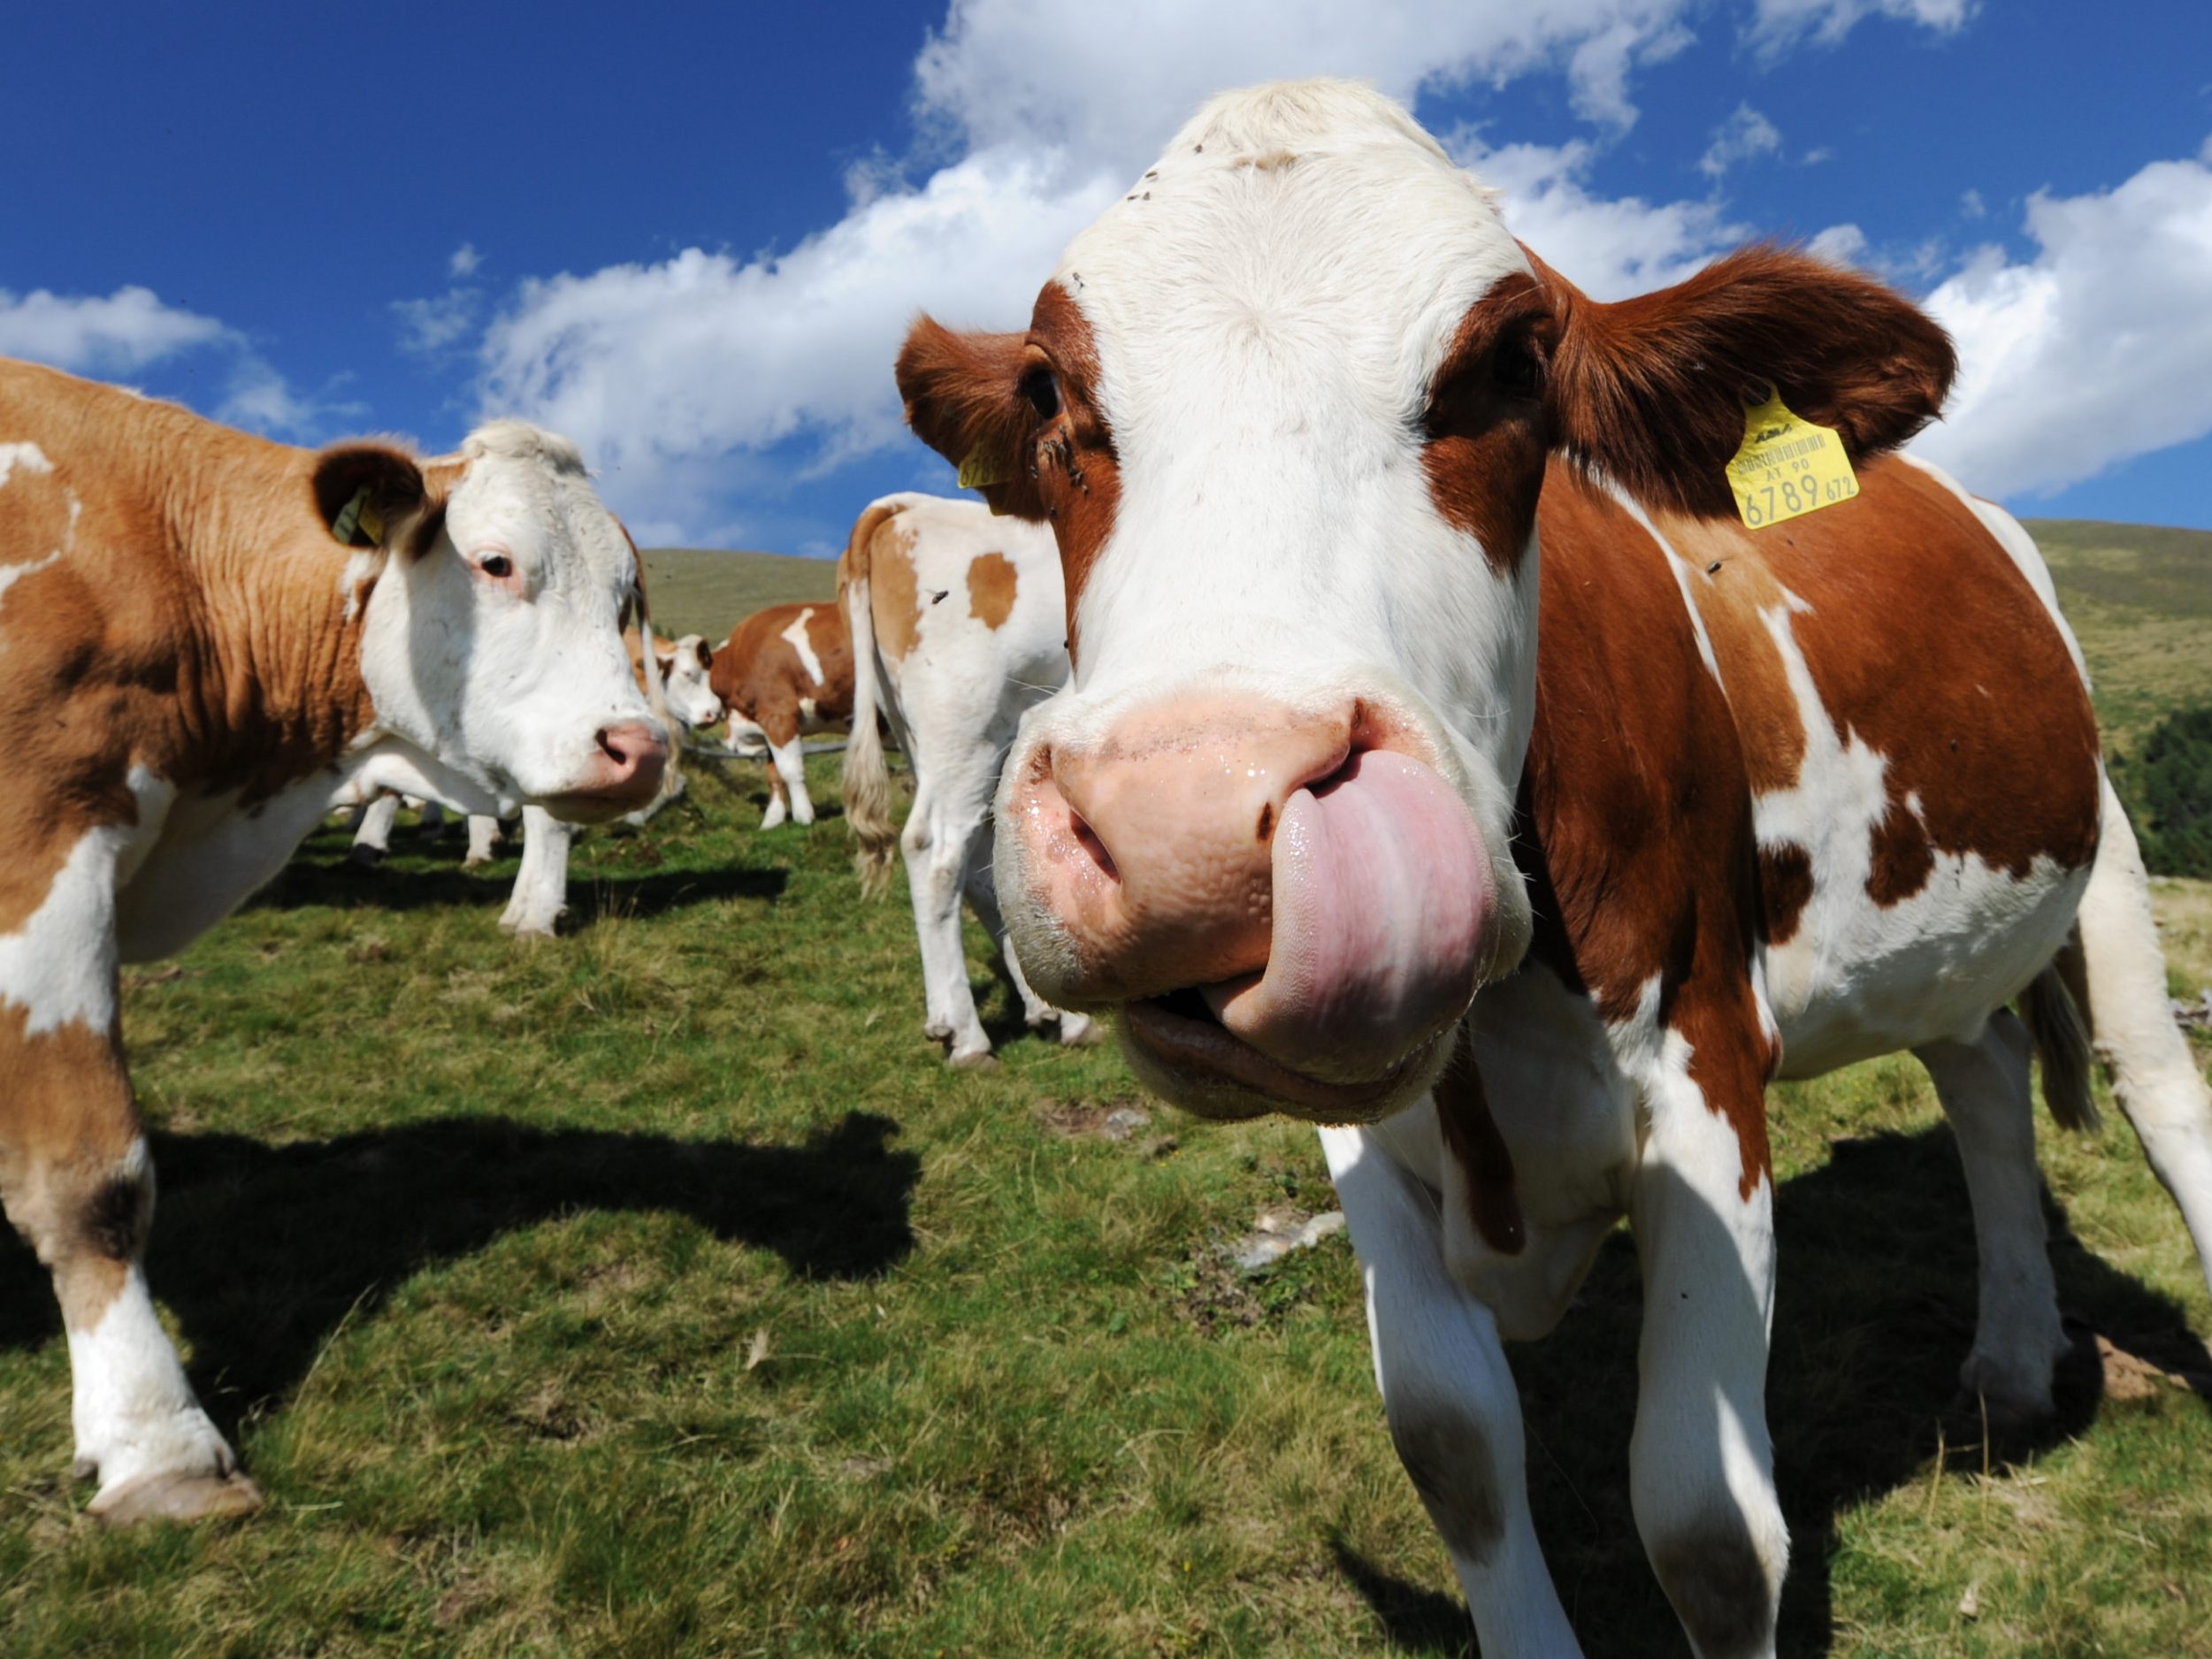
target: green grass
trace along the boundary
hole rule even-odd
[[[666,636],[698,632],[718,643],[743,616],[773,604],[833,600],[836,596],[836,561],[772,554],[656,548],[642,550],[655,629]]]
[[[321,833],[270,893],[178,961],[127,976],[126,1025],[161,1174],[151,1277],[203,1394],[272,1500],[249,1525],[108,1535],[68,1479],[68,1366],[46,1278],[19,1243],[0,1244],[0,1655],[1451,1655],[1471,1646],[1446,1561],[1390,1449],[1369,1369],[1355,1265],[1342,1235],[1245,1281],[1217,1253],[1268,1207],[1332,1203],[1313,1136],[1284,1125],[1211,1126],[1166,1113],[1118,1143],[1090,1128],[1134,1089],[1110,1050],[1069,1053],[1025,1035],[972,925],[969,963],[1005,1062],[996,1074],[949,1074],[922,1036],[920,971],[904,899],[859,901],[840,825],[759,834],[760,774],[699,764],[691,797],[640,833],[599,832],[579,845],[572,937],[522,948],[495,930],[515,864],[464,875],[455,845],[402,846],[373,875],[348,869],[342,834]],[[1979,1422],[1950,1407],[1974,1312],[1972,1239],[1953,1146],[1917,1067],[1894,1059],[1776,1092],[1782,1276],[1769,1397],[1795,1549],[1781,1646],[1787,1655],[2212,1655],[2212,1410],[2166,1384],[2101,1395],[2093,1364],[2068,1370],[2057,1426],[1985,1455]],[[1616,1235],[1558,1334],[1518,1350],[1535,1505],[1558,1583],[1594,1656],[1683,1651],[1637,1543],[1625,1492],[1638,1313],[1633,1250]],[[2178,1220],[2116,1115],[2093,1137],[2044,1136],[2061,1282],[2069,1313],[2134,1353],[2180,1366],[2212,1315]],[[2107,700],[2121,715],[2198,685],[2207,654],[2191,562],[2212,539],[2039,524]],[[761,603],[830,595],[826,562],[649,554],[662,626],[711,632]],[[2177,991],[2212,983],[2212,883],[2158,883]],[[834,761],[815,761],[817,799],[835,800]]]
[[[2157,718],[2180,704],[2212,699],[2212,531],[2070,520],[2024,520],[2049,564],[2061,601],[2091,667],[2096,706],[2110,747],[2131,753]]]
[[[272,1501],[247,1525],[106,1534],[70,1482],[66,1357],[43,1273],[17,1244],[0,1261],[0,1653],[39,1655],[1459,1655],[1469,1646],[1446,1560],[1392,1454],[1369,1371],[1354,1262],[1341,1235],[1249,1282],[1215,1254],[1269,1205],[1331,1204],[1313,1136],[1284,1125],[1213,1126],[1167,1114],[1120,1143],[1085,1128],[1132,1088],[1110,1049],[1070,1053],[1008,1028],[1011,1001],[971,927],[971,971],[1005,1048],[998,1073],[949,1074],[922,1036],[919,970],[905,903],[858,900],[839,823],[760,834],[757,776],[699,768],[691,797],[641,833],[595,833],[579,846],[573,937],[521,948],[495,931],[514,863],[463,875],[455,845],[402,848],[372,875],[347,868],[342,834],[320,833],[272,892],[172,966],[130,973],[126,1020],[163,1183],[150,1273],[202,1389]],[[1785,1609],[1789,1654],[2212,1655],[2212,1411],[2184,1393],[2099,1401],[2093,1378],[2073,1374],[2060,1427],[1983,1468],[1976,1425],[1948,1411],[1973,1310],[1972,1246],[1956,1159],[1921,1074],[1893,1061],[1779,1094],[1782,1283],[1771,1395],[1796,1554]],[[1634,1253],[1617,1235],[1558,1334],[1519,1351],[1536,1510],[1558,1582],[1594,1655],[1675,1652],[1672,1622],[1642,1559],[1624,1492],[1637,1315]],[[2180,1227],[2123,1127],[2045,1147],[2068,1309],[2131,1348],[2170,1359],[2212,1320]],[[2173,884],[2179,983],[2212,975],[2208,887]]]

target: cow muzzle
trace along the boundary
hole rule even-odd
[[[1215,1117],[1279,1112],[1320,1121],[1369,1120],[1411,1103],[1443,1062],[1443,1038],[1466,1012],[1489,964],[1496,894],[1481,836],[1460,795],[1435,768],[1434,746],[1411,724],[1364,700],[1316,714],[1253,698],[1225,697],[1132,711],[1092,744],[1043,744],[1023,758],[1002,798],[1002,844],[1012,856],[1001,879],[1024,968],[1039,994],[1065,1007],[1120,1007],[1125,1049],[1144,1081],[1175,1103]]]
[[[594,733],[594,749],[580,779],[571,787],[540,803],[555,818],[578,822],[603,822],[648,806],[657,796],[669,756],[669,739],[657,722],[632,720],[603,725]]]

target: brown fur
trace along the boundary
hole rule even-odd
[[[836,726],[851,719],[853,698],[853,660],[842,612],[833,602],[770,607],[742,620],[725,644],[714,651],[708,682],[728,709],[760,725],[773,744],[784,745],[801,735],[801,700],[813,700],[821,723]],[[807,637],[823,671],[820,681],[811,676],[796,649],[782,635],[809,609]]]
[[[976,559],[969,567],[967,578],[970,615],[991,630],[1001,628],[1013,609],[1018,589],[1018,573],[1014,565],[1001,553],[987,553]]]

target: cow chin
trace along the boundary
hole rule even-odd
[[[1374,1122],[1405,1109],[1428,1092],[1449,1059],[1452,1025],[1424,1040],[1379,1074],[1366,1081],[1341,1082],[1313,1077],[1271,1059],[1213,1021],[1179,1012],[1160,999],[1126,1004],[1117,1023],[1122,1052],[1142,1083],[1166,1102],[1198,1116],[1227,1121],[1276,1114],[1322,1126]]]

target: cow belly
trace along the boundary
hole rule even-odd
[[[1792,937],[1767,949],[1765,968],[1770,1002],[1783,1038],[1782,1076],[1803,1077],[1940,1039],[1973,1037],[1990,1013],[2018,994],[2063,944],[2089,875],[2040,857],[2023,877],[1989,865],[1977,856],[1939,853],[1925,884],[1916,895],[1884,907],[1865,894],[1816,895]]]

